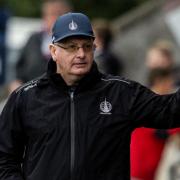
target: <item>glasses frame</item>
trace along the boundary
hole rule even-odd
[[[70,47],[68,47],[64,46],[59,43],[52,43],[55,45],[61,48],[66,50],[71,53],[75,53],[79,51],[78,50],[81,48],[86,52],[90,52],[95,50],[96,48],[96,46],[93,42],[92,45],[91,51],[90,49],[88,50],[84,48],[86,47],[83,47],[87,44],[83,44],[82,46],[78,46],[74,44],[75,48],[74,50],[70,50]]]

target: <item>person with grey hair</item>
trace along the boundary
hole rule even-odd
[[[130,170],[129,153],[131,132],[137,127],[141,126],[159,128],[171,128],[180,126],[180,91],[170,95],[157,95],[150,90],[136,82],[117,76],[103,74],[99,72],[96,64],[93,59],[95,47],[94,42],[95,38],[89,18],[85,14],[79,13],[67,13],[57,18],[52,31],[52,42],[49,46],[51,54],[51,58],[48,63],[47,73],[23,85],[12,93],[0,117],[0,179],[3,180],[109,180],[130,180]]]

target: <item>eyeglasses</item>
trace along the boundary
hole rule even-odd
[[[90,52],[94,50],[95,49],[95,45],[92,43],[86,43],[81,46],[79,46],[75,43],[68,44],[66,45],[61,45],[60,43],[56,43],[53,45],[55,45],[66,50],[71,53],[75,53],[80,49],[78,48],[82,48],[85,52]]]

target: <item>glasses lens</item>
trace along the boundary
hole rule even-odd
[[[66,46],[67,51],[72,52],[76,52],[78,50],[78,46],[74,44],[70,44]]]
[[[93,47],[93,44],[91,43],[86,43],[88,44],[84,44],[83,47],[84,51],[88,52],[92,51]]]
[[[84,48],[82,49],[86,52],[89,52],[93,50],[94,46],[93,43],[86,43],[81,46],[79,46],[76,44],[70,44],[72,43],[68,44],[60,45],[62,44],[55,44],[58,46],[64,49],[69,52],[74,53],[78,51],[79,49],[80,48]]]

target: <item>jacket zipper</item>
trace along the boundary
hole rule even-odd
[[[75,114],[74,110],[75,112],[74,105],[74,90],[75,89],[71,88],[70,93],[70,97],[71,101],[70,106],[71,113],[70,120],[70,133],[71,141],[70,160],[70,168],[71,176],[71,180],[73,180],[73,175],[75,163]]]

